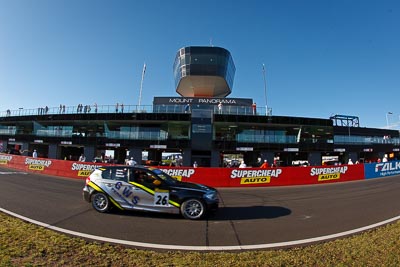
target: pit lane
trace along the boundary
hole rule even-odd
[[[207,219],[199,221],[186,220],[177,215],[136,212],[123,212],[117,211],[107,214],[100,214],[82,199],[83,180],[77,180],[20,172],[0,167],[0,211],[60,232],[89,239],[127,245],[139,248],[193,250],[241,250],[289,247],[314,243],[342,237],[382,225],[399,219],[400,203],[397,198],[400,191],[400,176],[362,181],[321,185],[261,188],[219,188],[221,202],[219,211]]]

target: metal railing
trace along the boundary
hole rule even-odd
[[[119,104],[117,105],[86,105],[70,106],[48,107],[28,108],[30,109],[21,108],[12,110],[0,111],[0,117],[37,116],[44,115],[67,114],[90,114],[113,113],[186,113],[190,113],[190,111],[185,110],[185,106],[181,105],[123,105]],[[213,107],[214,113],[217,114],[244,115],[252,115],[267,116],[265,107],[257,107],[254,112],[251,107],[245,106],[227,106],[222,107],[220,111],[217,106]],[[268,111],[268,115],[272,115],[272,111],[269,107]]]

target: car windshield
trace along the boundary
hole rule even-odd
[[[161,170],[159,169],[152,169],[153,172],[160,178],[168,184],[176,184],[177,182],[178,181]]]

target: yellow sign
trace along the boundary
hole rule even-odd
[[[86,177],[90,175],[92,171],[83,170],[78,172],[78,176],[81,176]]]
[[[6,164],[8,164],[8,160],[0,160],[0,164],[8,165]]]
[[[29,168],[27,169],[31,170],[35,170],[42,171],[44,170],[44,166],[42,165],[29,165]]]
[[[241,180],[240,184],[259,184],[270,183],[271,177],[269,176],[265,177],[259,177],[245,178],[241,178]]]
[[[331,180],[340,179],[340,173],[334,173],[330,174],[322,174],[318,176],[318,181],[326,181]]]

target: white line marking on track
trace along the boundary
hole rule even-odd
[[[53,226],[49,224],[37,221],[4,209],[0,207],[0,211],[15,217],[34,224],[59,232],[75,236],[103,242],[108,242],[112,243],[137,247],[158,249],[171,250],[181,250],[204,251],[221,251],[244,250],[266,249],[271,248],[291,247],[292,246],[309,244],[309,243],[325,241],[350,235],[372,229],[395,221],[400,220],[400,216],[397,216],[390,219],[363,227],[351,230],[329,235],[306,239],[283,242],[264,244],[251,245],[231,246],[190,246],[178,245],[158,244],[139,242],[124,240],[110,238],[86,234],[61,228]]]
[[[13,171],[9,172],[0,172],[0,175],[4,175],[17,174],[21,174],[25,175],[28,173],[24,172],[16,172]]]

